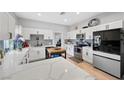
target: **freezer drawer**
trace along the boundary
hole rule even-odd
[[[97,55],[94,54],[93,57],[93,63],[94,67],[96,67],[106,72],[111,74],[112,75],[117,76],[115,77],[121,78],[120,64],[120,61],[115,60],[104,57]]]

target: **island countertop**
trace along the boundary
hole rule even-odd
[[[4,58],[2,60],[2,65],[0,65],[0,78],[3,76],[7,76],[14,72],[14,69],[19,66],[27,52],[31,49],[27,48],[24,48],[20,51],[21,50],[13,50],[5,54]]]
[[[95,79],[94,77],[90,75],[86,72],[70,62],[65,59],[61,57],[57,57],[59,58],[46,59],[48,60],[39,61],[32,63],[21,65],[20,65],[13,69],[15,72],[10,74],[10,75],[2,77],[1,79],[14,80],[80,80],[89,79],[87,80],[92,79],[90,80]]]
[[[64,52],[67,51],[63,48],[57,48],[59,49],[53,48],[49,48],[46,50],[50,53],[55,53]]]

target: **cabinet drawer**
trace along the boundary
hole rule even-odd
[[[113,60],[108,58],[102,57],[98,55],[93,55],[93,63],[94,67],[96,67],[102,70],[115,76],[120,78],[120,61]]]

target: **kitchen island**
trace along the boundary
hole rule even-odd
[[[90,75],[86,72],[70,62],[65,59],[61,57],[57,57],[59,58],[54,58],[41,61],[39,61],[32,63],[27,64],[19,65],[13,69],[13,73],[12,73],[7,76],[2,77],[1,79],[14,80],[92,80],[96,79],[94,77]]]
[[[66,58],[66,50],[63,48],[59,48],[53,47],[55,48],[47,48],[47,52],[48,52],[46,56],[49,58],[54,57],[54,55],[63,56],[64,53],[64,58]]]
[[[2,64],[0,66],[0,78],[6,76],[11,75],[11,74],[16,72],[16,67],[17,69],[19,65],[27,64],[29,62],[28,59],[29,54],[28,54],[30,49],[28,48],[23,48],[21,51],[17,49],[18,50],[13,50],[8,52],[8,54],[7,52],[2,60]]]

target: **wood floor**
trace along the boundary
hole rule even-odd
[[[95,77],[96,77],[97,80],[119,80],[119,79],[104,72],[100,70],[95,68],[90,64],[86,62],[82,61],[79,63],[78,64],[76,60],[74,60],[70,59],[68,54],[67,59],[67,60],[78,66],[82,69],[89,73],[91,75]],[[77,61],[79,62],[79,60]]]

